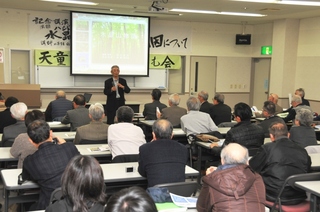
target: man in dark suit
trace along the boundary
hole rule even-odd
[[[124,93],[129,93],[131,89],[129,87],[125,79],[119,77],[119,75],[120,71],[119,66],[115,65],[111,67],[111,73],[113,77],[105,81],[104,94],[107,95],[106,109],[107,123],[108,125],[113,124],[117,109],[121,106],[125,105],[125,102]]]
[[[161,95],[161,91],[158,89],[153,89],[151,94],[153,102],[144,105],[143,115],[144,115],[146,120],[156,120],[157,118],[157,113],[156,111],[158,106],[160,114],[162,111],[162,109],[167,107],[166,105],[160,102]]]
[[[231,122],[231,118],[232,114],[231,113],[231,109],[228,105],[224,104],[224,95],[219,93],[216,93],[213,99],[213,103],[214,105],[210,114],[211,117],[214,122],[217,126],[221,123],[224,122]]]
[[[60,91],[57,91],[55,96],[55,100],[50,102],[46,109],[45,113],[45,117],[46,121],[61,121],[64,116],[65,116],[67,111],[72,109],[73,105],[71,101],[67,99],[66,98],[66,93],[62,90],[58,90]]]
[[[62,118],[61,123],[66,124],[71,124],[71,131],[76,131],[77,128],[81,126],[89,124],[91,120],[89,116],[89,112],[87,108],[85,106],[85,97],[81,94],[79,94],[75,96],[73,100],[73,108],[75,109],[69,110],[68,110],[66,115]]]
[[[36,120],[28,125],[27,132],[31,142],[39,149],[35,153],[26,157],[24,161],[23,166],[22,176],[23,180],[32,180],[38,183],[40,187],[40,193],[38,202],[31,206],[30,210],[43,210],[49,205],[50,197],[53,190],[61,186],[61,178],[62,174],[66,167],[70,159],[79,154],[79,152],[75,146],[72,142],[66,142],[62,139],[58,139],[57,144],[52,141],[52,132],[49,126],[45,121],[41,120]]]
[[[200,102],[201,105],[199,111],[204,112],[210,114],[212,111],[213,104],[212,104],[207,101],[209,96],[207,91],[202,91],[198,93],[198,98]]]
[[[280,123],[285,124],[285,123],[281,117],[275,116],[276,110],[276,106],[273,102],[269,101],[265,101],[263,106],[262,115],[265,117],[267,117],[258,125],[261,126],[264,132],[266,138],[269,137],[270,137],[269,130],[270,125],[275,122],[279,122]]]
[[[5,105],[6,109],[4,111],[0,112],[0,133],[4,133],[3,132],[4,127],[14,124],[18,121],[17,120],[11,116],[10,107],[14,104],[18,102],[19,102],[17,98],[10,96],[12,97],[8,97],[5,101]]]
[[[185,168],[188,158],[188,151],[186,147],[179,143],[175,141],[171,140],[173,133],[172,134],[173,128],[170,122],[164,119],[161,119],[154,122],[152,129],[154,130],[152,131],[153,138],[152,142],[147,143],[139,147],[139,165],[138,170],[141,175],[147,177],[148,183],[148,187],[151,187],[155,185],[164,183],[185,182]]]

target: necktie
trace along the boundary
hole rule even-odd
[[[117,83],[118,85],[118,80],[114,80],[115,85],[116,89],[116,98],[120,98],[120,96],[118,91],[118,87]]]

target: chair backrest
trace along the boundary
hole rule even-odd
[[[62,195],[62,191],[60,186],[59,188],[55,189],[51,194],[50,200],[50,204],[52,204],[57,201],[61,199]]]
[[[316,153],[320,153],[320,145],[313,145],[305,147],[306,150],[308,154]]]
[[[187,182],[182,182],[172,183],[160,184],[153,186],[155,187],[162,188],[166,188],[168,189],[170,193],[174,193],[174,194],[182,196],[189,197],[197,192],[198,187],[199,189],[199,184],[195,181],[189,181]]]
[[[287,178],[281,188],[276,200],[271,210],[269,211],[273,211],[277,206],[279,203],[279,208],[281,208],[281,197],[285,187],[290,186],[295,189],[300,189],[295,186],[295,182],[300,181],[311,181],[320,180],[320,172],[317,172],[313,173],[308,173],[292,175]]]
[[[124,155],[119,155],[113,158],[112,163],[118,163],[133,162],[138,162],[139,158],[139,154],[126,154]]]
[[[93,140],[81,139],[79,143],[80,145],[83,144],[108,144],[108,143],[107,139],[99,140]]]

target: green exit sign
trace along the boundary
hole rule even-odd
[[[272,55],[272,46],[262,46],[261,49],[261,55]]]

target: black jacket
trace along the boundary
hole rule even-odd
[[[259,126],[249,121],[242,121],[237,124],[228,131],[225,138],[224,145],[226,145],[230,143],[237,143],[249,149],[252,148],[257,148],[264,144],[264,133],[263,129]]]
[[[266,188],[267,200],[271,201],[277,197],[278,193],[286,178],[292,175],[297,174],[307,173],[309,170],[311,165],[311,161],[309,156],[305,149],[299,146],[284,136],[279,138],[273,142],[265,144],[258,150],[257,154],[250,159],[249,163],[253,170],[261,174],[265,184]],[[297,198],[306,199],[305,192],[292,189],[291,187],[287,187],[284,192],[282,198],[284,201]]]

